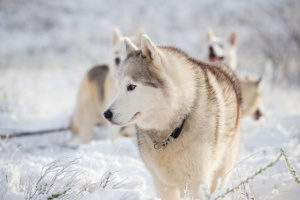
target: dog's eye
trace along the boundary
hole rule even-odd
[[[127,91],[131,91],[135,89],[136,87],[136,85],[130,84],[127,86]]]
[[[115,60],[116,65],[118,66],[120,63],[120,58],[118,57],[116,57]]]

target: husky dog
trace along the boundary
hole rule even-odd
[[[239,128],[241,97],[238,79],[228,67],[219,67],[198,61],[189,57],[181,51],[172,47],[157,47],[146,35],[142,35],[141,51],[129,40],[125,38],[127,56],[118,71],[116,80],[118,92],[111,105],[104,113],[105,118],[113,124],[121,126],[136,124],[137,130],[138,147],[143,161],[152,175],[159,197],[163,199],[177,200],[184,195],[184,190],[188,189],[192,197],[201,198],[199,187],[204,184],[212,194],[216,189],[218,177],[222,178],[221,186],[225,185],[228,179],[228,174],[234,163],[239,147]]]
[[[236,40],[236,33],[234,32],[231,33],[228,39],[221,38],[216,36],[213,31],[209,29],[207,33],[207,58],[209,62],[221,62],[226,64],[234,70],[236,69],[237,60],[236,55],[237,44]]]
[[[236,37],[237,37],[235,32],[232,32],[227,40],[216,36],[210,28],[207,32],[208,60],[211,62],[220,62],[225,64],[229,66],[234,70],[236,69],[236,56],[237,46]],[[246,78],[246,79],[241,78],[239,79],[241,86],[241,90],[242,94],[243,102],[242,112],[243,116],[249,116],[255,120],[259,120],[263,115],[264,108],[262,100],[262,94],[259,87],[261,80],[257,81],[252,81]]]
[[[109,65],[102,65],[96,66],[89,70],[81,82],[77,95],[77,100],[74,114],[73,114],[71,122],[71,128],[74,135],[78,138],[81,143],[87,143],[90,141],[93,127],[97,124],[107,125],[109,130],[109,135],[112,140],[116,138],[120,132],[120,128],[109,124],[104,119],[102,115],[105,107],[107,107],[108,103],[115,94],[114,80],[114,76],[117,69],[124,59],[125,55],[124,42],[123,43],[124,38],[118,29],[114,29],[113,32],[112,44],[111,48],[110,53]],[[135,45],[140,46],[142,31],[141,29],[137,34],[137,35],[131,38],[131,40]],[[135,132],[133,127],[127,127],[122,129],[122,135],[127,136],[132,136]]]
[[[259,120],[264,114],[264,108],[263,104],[262,99],[263,98],[261,90],[260,91],[261,78],[257,81],[252,81],[247,78],[243,78],[245,79],[239,79],[242,93],[243,100],[242,113],[243,116],[249,116],[255,120]]]

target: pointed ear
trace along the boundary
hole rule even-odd
[[[211,40],[214,35],[214,33],[212,29],[210,28],[208,28],[207,31],[207,40]]]
[[[261,77],[254,83],[259,87],[261,85],[262,77]]]
[[[143,34],[142,36],[141,43],[141,49],[143,54],[150,59],[153,60],[157,59],[159,56],[159,51],[155,45],[149,38],[147,35]]]
[[[149,39],[147,35],[144,34],[142,37],[141,42],[141,49],[142,53],[148,58],[151,59],[153,63],[156,70],[162,70],[163,68],[163,59],[165,58],[163,54],[155,44]]]
[[[128,39],[130,38],[125,38],[124,41],[125,50],[127,55],[128,55],[133,52],[139,49]]]
[[[119,29],[118,28],[114,28],[113,31],[112,44],[115,45],[117,41],[119,41],[122,37],[122,35]]]
[[[229,42],[232,46],[236,46],[236,43],[237,37],[235,32],[232,32],[229,37]]]

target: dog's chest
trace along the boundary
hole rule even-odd
[[[139,145],[141,156],[145,164],[152,174],[158,178],[170,184],[174,184],[183,183],[187,181],[186,179],[188,179],[195,175],[195,172],[201,162],[197,148],[191,148],[188,146],[186,146],[179,141],[173,141],[167,145],[164,149],[160,150],[155,150],[151,141],[143,141],[143,145]]]

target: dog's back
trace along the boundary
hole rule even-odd
[[[88,80],[91,82],[93,82],[100,87],[99,88],[98,94],[99,100],[103,100],[104,98],[104,85],[106,78],[108,74],[109,69],[107,65],[98,65],[100,66],[96,66],[89,70],[89,72],[87,74]]]
[[[89,70],[83,78],[78,91],[76,101],[76,105],[74,113],[72,117],[71,124],[71,128],[74,135],[78,136],[79,140],[84,143],[89,142],[91,135],[92,130],[95,124],[100,123],[105,123],[105,121],[102,117],[101,110],[104,106],[105,101],[104,101],[106,94],[105,88],[105,84],[104,84],[107,79],[109,69],[107,65],[98,65]]]
[[[193,59],[189,58],[192,62],[198,65],[202,70],[204,74],[206,90],[207,90],[208,98],[218,109],[217,113],[222,113],[222,115],[226,115],[226,119],[225,122],[228,129],[225,134],[229,134],[230,130],[235,130],[239,123],[240,114],[241,110],[240,109],[242,102],[242,98],[239,81],[234,73],[227,65],[219,63],[217,64],[210,64]]]

